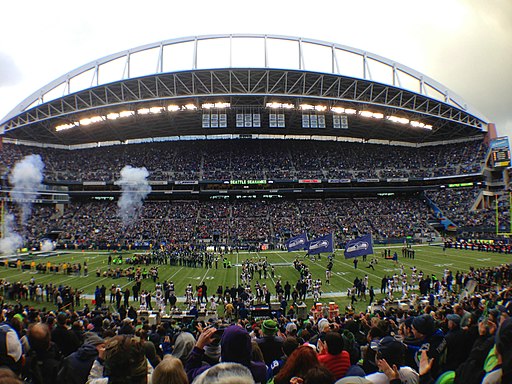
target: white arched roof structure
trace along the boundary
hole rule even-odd
[[[254,44],[251,50],[243,49],[244,68],[253,66],[260,68],[281,68],[279,62],[297,65],[287,65],[286,69],[293,69],[324,72],[361,78],[411,90],[420,94],[437,99],[461,109],[486,122],[487,118],[470,105],[460,96],[435,80],[411,68],[381,56],[355,48],[330,42],[290,36],[246,34],[232,34],[230,35],[209,35],[178,38],[145,45],[110,55],[86,64],[59,77],[27,97],[2,119],[1,124],[34,106],[87,88],[99,85],[140,76],[142,71],[132,71],[133,63],[143,56],[148,68],[156,69],[151,73],[167,72],[165,68],[190,69],[237,68],[233,45],[238,41],[248,43],[251,39]],[[177,53],[182,49],[190,51],[189,68],[182,67],[183,59],[173,58],[171,52],[175,47]],[[205,54],[225,54],[220,58],[204,60],[199,59]],[[281,58],[284,52],[278,48],[286,48],[285,59]],[[107,76],[101,77],[104,70],[109,72]],[[223,41],[228,44],[229,49],[224,49]],[[258,41],[262,50],[252,49],[258,47]],[[277,49],[271,49],[274,42]],[[167,60],[171,61],[168,66]]]
[[[258,88],[258,93],[241,84],[235,91],[231,89],[232,75],[220,75],[217,81],[223,84],[215,91],[205,83],[204,77],[216,77],[214,70],[246,69],[245,77],[251,77],[250,69],[304,72],[320,74],[311,87],[305,79],[293,89],[293,97],[315,97],[318,92],[321,98],[333,100],[344,100],[397,109],[440,119],[463,126],[481,130],[488,122],[487,118],[457,94],[433,79],[411,68],[381,56],[355,48],[334,43],[298,37],[257,34],[220,34],[177,38],[145,45],[110,55],[86,64],[61,76],[30,95],[5,116],[0,122],[0,134],[37,123],[61,118],[68,115],[111,105],[181,97],[199,97],[220,95],[252,96],[279,95],[286,96],[289,91],[287,84],[277,92],[272,92],[279,87],[268,84],[271,75],[261,78],[268,83],[265,89]],[[201,78],[195,75],[190,85],[182,83],[186,90],[185,95],[170,90],[167,94],[164,88],[170,88],[169,82],[180,83],[179,76],[171,80],[159,81],[160,89],[155,91],[150,84],[144,97],[132,90],[129,102],[124,98],[127,88],[117,89],[110,85],[141,79],[136,88],[145,90],[144,79],[170,73],[174,74],[210,70],[210,74]],[[358,81],[352,85],[345,85],[345,90],[339,90],[343,85],[330,83],[328,91],[323,85],[323,75]],[[102,87],[100,91],[73,101],[69,96]],[[304,92],[298,92],[301,86]]]

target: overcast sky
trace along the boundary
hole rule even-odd
[[[144,44],[186,36],[213,34],[247,33],[289,35],[328,41],[350,46],[375,53],[413,68],[437,80],[458,94],[496,124],[500,135],[512,135],[512,0],[432,0],[427,2],[410,0],[297,1],[281,0],[228,0],[184,2],[174,1],[90,0],[86,2],[55,0],[45,1],[3,1],[0,32],[0,118],[4,116],[22,100],[49,82],[75,68],[101,57]]]

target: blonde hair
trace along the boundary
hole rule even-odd
[[[163,360],[158,364],[154,371],[152,375],[151,382],[155,384],[188,384],[189,382],[182,363],[181,360],[171,355],[165,355]]]

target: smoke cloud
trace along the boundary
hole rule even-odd
[[[38,196],[38,192],[42,187],[44,164],[40,155],[33,155],[35,154],[26,156],[15,164],[9,176],[9,181],[12,187],[10,194],[11,198],[21,207],[21,221],[24,225],[29,217],[30,217],[32,208],[32,200]]]
[[[46,252],[50,252],[54,250],[54,245],[52,241],[48,239],[44,239],[41,244],[41,251]]]
[[[14,216],[11,214],[4,214],[4,231],[3,238],[0,238],[0,252],[3,254],[14,254],[18,248],[20,248],[23,244],[23,239],[19,234],[14,231]]]
[[[117,205],[118,205],[118,215],[121,219],[124,226],[127,227],[135,222],[137,219],[144,200],[151,191],[151,187],[147,180],[149,173],[145,167],[139,168],[135,168],[131,166],[125,166],[121,171],[120,178],[117,182],[121,189],[122,193]]]

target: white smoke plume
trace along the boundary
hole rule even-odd
[[[15,164],[9,176],[9,181],[12,186],[10,194],[11,198],[21,207],[21,221],[24,225],[29,217],[30,217],[32,208],[32,200],[38,197],[38,192],[42,187],[44,164],[40,155],[36,155],[32,154],[24,157],[24,158]]]
[[[121,169],[120,178],[117,182],[121,189],[122,193],[117,205],[118,205],[118,215],[121,219],[124,226],[127,227],[135,222],[137,219],[144,200],[151,191],[151,187],[148,182],[147,178],[150,174],[145,167],[139,168],[135,168],[128,165]]]
[[[41,243],[41,251],[46,252],[50,252],[54,250],[54,245],[52,241],[48,239],[44,239]]]
[[[9,255],[15,253],[17,249],[23,245],[23,239],[19,234],[15,232],[14,227],[14,216],[11,214],[5,214],[4,216],[3,231],[3,235],[0,239],[0,253]]]

